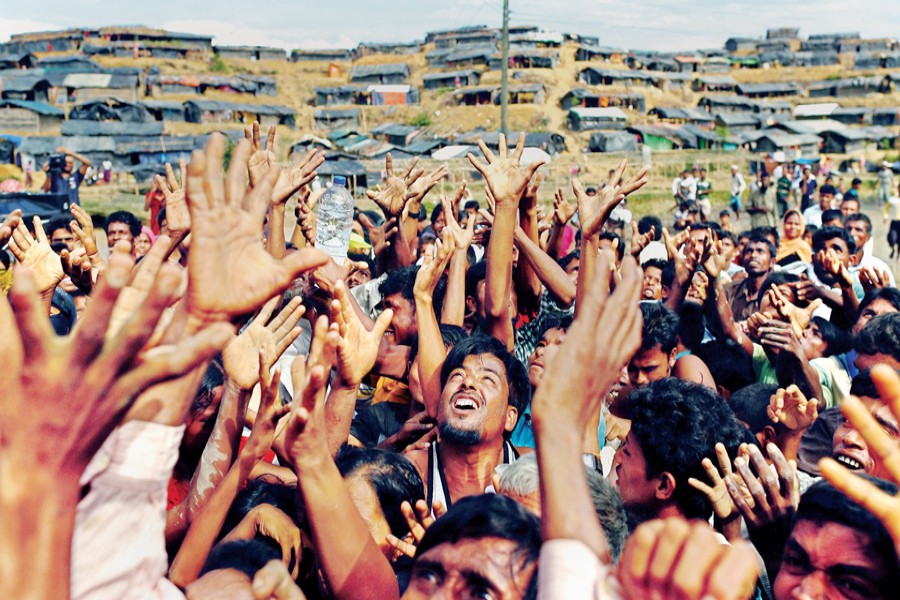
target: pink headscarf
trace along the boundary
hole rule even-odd
[[[156,236],[148,226],[142,226],[141,231],[142,234],[146,234],[149,238],[151,242],[151,245],[155,243],[156,239]]]

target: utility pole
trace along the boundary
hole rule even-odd
[[[502,50],[501,57],[501,130],[505,135],[508,135],[508,82],[509,60],[509,0],[503,0]]]

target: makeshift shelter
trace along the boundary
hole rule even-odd
[[[817,155],[822,140],[820,136],[812,134],[794,134],[778,129],[769,128],[756,133],[750,143],[755,152],[766,153],[793,151],[799,152],[804,155]]]
[[[52,72],[47,74],[51,83],[59,88],[61,93],[64,89],[68,102],[82,102],[98,98],[114,97],[119,98],[127,102],[136,102],[140,99],[139,88],[139,79],[137,75],[131,75],[99,72],[95,73],[71,73],[65,74],[60,71],[61,80],[55,78]]]
[[[419,96],[417,90],[409,85],[404,84],[400,85],[369,85],[361,95],[365,104],[376,106],[407,105],[418,104],[419,100]]]
[[[755,115],[751,113],[741,113],[719,112],[715,114],[715,126],[717,130],[721,130],[727,134],[734,134],[743,132],[752,131],[759,129],[760,123],[760,119]]]
[[[626,50],[618,48],[585,45],[581,45],[576,49],[575,61],[587,61],[600,60],[612,63],[622,63],[627,54]]]
[[[835,103],[817,103],[813,104],[805,104],[796,106],[793,111],[793,117],[796,119],[818,119],[829,118],[832,113],[839,108],[839,104]]]
[[[62,55],[60,56],[48,56],[38,60],[37,67],[47,70],[62,70],[84,72],[104,71],[103,67],[91,59],[80,55]]]
[[[360,110],[355,108],[353,109],[316,109],[314,115],[314,124],[317,128],[332,129],[336,129],[344,127],[349,127],[358,126],[360,122]]]
[[[382,84],[402,84],[408,79],[410,72],[409,65],[405,63],[387,63],[389,64],[367,65],[357,65],[352,68],[350,75],[350,82],[355,83]]]
[[[729,75],[701,75],[694,78],[692,82],[692,89],[696,92],[734,92],[737,86],[737,81]]]
[[[589,152],[637,152],[637,139],[634,134],[623,131],[605,131],[592,133],[589,142]]]
[[[249,124],[257,120],[262,126],[275,125],[286,125],[292,128],[295,124],[296,111],[292,108],[276,105],[235,103],[209,100],[190,100],[184,103],[186,121],[193,123],[228,122],[235,122]]]
[[[757,112],[758,103],[743,96],[738,96],[733,95],[729,96],[703,96],[698,103],[699,107],[711,112],[727,112],[750,113]]]
[[[865,107],[838,107],[830,113],[829,118],[842,123],[850,125],[859,125],[871,123],[873,110]]]
[[[509,67],[513,69],[521,69],[544,68],[551,69],[559,66],[559,52],[556,50],[552,50],[511,45],[509,52]],[[490,70],[500,70],[502,67],[502,54],[496,51],[490,59],[489,66]]]
[[[41,69],[31,69],[27,70],[16,70],[0,73],[0,95],[2,99],[23,100],[41,102],[48,102],[49,98],[50,83],[48,82]]]
[[[213,50],[221,59],[240,59],[253,61],[268,60],[273,60],[284,61],[286,57],[285,50],[280,48],[260,46],[214,46]]]
[[[21,131],[44,132],[58,128],[65,117],[64,111],[48,104],[38,102],[19,100],[0,100],[0,131]]]
[[[790,82],[786,83],[780,83],[773,82],[769,83],[758,83],[754,84],[748,83],[739,83],[736,89],[738,94],[752,98],[765,98],[795,96],[800,95],[802,89],[799,85]]]
[[[808,84],[807,88],[809,97],[852,97],[868,95],[869,94],[880,93],[884,80],[882,76],[874,76],[870,77],[862,77],[814,82]]]
[[[64,136],[137,136],[141,137],[163,135],[163,123],[154,121],[144,122],[122,122],[112,121],[106,122],[86,120],[70,120],[62,123],[61,131]]]
[[[537,148],[552,155],[566,151],[566,143],[563,135],[556,133],[536,133],[525,133],[525,148]],[[455,144],[467,144],[475,147],[479,138],[495,152],[499,149],[499,133],[476,130],[459,135],[454,141]],[[509,148],[514,148],[518,141],[519,133],[511,133],[507,138],[507,144]]]
[[[868,134],[865,130],[846,127],[836,131],[830,130],[821,132],[819,135],[822,139],[822,152],[829,154],[837,153],[839,154],[863,152],[870,141]]]
[[[431,73],[423,75],[423,88],[428,89],[455,88],[478,85],[480,78],[480,72],[473,70],[462,70],[440,73]]]
[[[589,85],[628,85],[637,84],[647,86],[653,85],[653,78],[649,73],[636,71],[631,71],[608,69],[602,69],[594,67],[588,67],[579,71],[578,80]]]
[[[876,126],[893,126],[900,125],[900,108],[882,108],[878,109],[875,109],[872,116],[872,123]]]
[[[688,149],[711,150],[720,148],[724,142],[723,138],[716,133],[693,124],[688,123],[680,126],[672,132],[682,141],[681,148]]]
[[[24,69],[28,69],[32,68],[36,65],[37,59],[35,55],[29,52],[24,53],[0,53],[0,70]]]
[[[30,136],[23,138],[19,148],[19,153],[32,160],[36,164],[47,162],[50,156],[57,153],[57,148],[64,146],[68,149],[88,157],[92,163],[98,164],[107,159],[115,164],[118,160],[115,154],[115,141],[112,137],[94,136]]]
[[[404,147],[403,150],[408,154],[415,156],[429,156],[433,152],[446,146],[447,142],[441,139],[436,139],[432,140],[427,140],[417,141]]]
[[[699,66],[698,71],[703,73],[726,74],[730,72],[731,68],[731,61],[727,58],[723,56],[712,56],[704,60]]]
[[[496,44],[487,44],[489,45],[471,46],[464,46],[456,48],[444,55],[439,61],[448,68],[458,68],[470,66],[483,65],[488,65],[492,57],[497,50]]]
[[[832,51],[823,50],[821,51],[803,51],[795,52],[793,56],[793,61],[790,66],[803,67],[830,66],[837,65],[839,61],[838,53]]]
[[[311,50],[293,49],[290,58],[292,62],[302,62],[306,61],[319,62],[352,62],[352,51],[348,49],[331,49]]]
[[[337,176],[342,176],[346,178],[348,189],[352,194],[364,190],[368,187],[368,174],[364,165],[360,162],[356,160],[336,159],[330,157],[330,155],[326,155],[326,161],[316,169],[318,176],[322,179],[328,179]]]
[[[728,52],[733,53],[740,51],[755,51],[760,40],[756,38],[749,38],[733,37],[726,40],[725,47]]]
[[[643,113],[645,109],[645,97],[640,94],[614,94],[599,92],[582,88],[574,88],[565,95],[560,101],[561,108],[566,109],[577,107],[617,107],[632,110]]]
[[[593,129],[622,129],[628,120],[628,116],[619,108],[612,107],[602,108],[586,108],[576,107],[569,110],[568,127],[574,131],[589,131]]]
[[[341,105],[358,104],[357,97],[363,88],[360,86],[345,85],[347,86],[327,87],[314,88],[316,106],[332,106]]]
[[[709,112],[696,108],[660,107],[656,107],[650,110],[648,114],[657,116],[660,121],[675,123],[694,123],[708,126],[712,125],[715,119]]]
[[[370,130],[370,134],[376,139],[380,139],[390,144],[397,146],[407,146],[415,136],[420,133],[419,129],[413,126],[396,124],[386,124]]]
[[[638,142],[655,151],[680,149],[684,146],[684,141],[676,135],[676,129],[657,125],[636,125],[628,128],[627,131],[638,137]]]
[[[412,42],[392,43],[360,43],[355,50],[355,56],[360,57],[376,54],[382,54],[405,55],[415,54],[421,51],[421,42],[417,41]]]
[[[140,103],[151,115],[156,121],[185,122],[185,110],[182,102],[161,100],[146,100]]]
[[[70,109],[69,120],[114,121],[131,122],[136,123],[154,121],[153,117],[145,107],[138,103],[127,102],[113,97],[99,98],[77,104]]]

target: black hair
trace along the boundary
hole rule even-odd
[[[437,219],[443,212],[443,206],[439,201],[434,207],[430,215],[430,221],[433,226]]]
[[[141,221],[133,214],[127,211],[116,211],[107,216],[106,222],[106,229],[108,232],[109,225],[114,222],[120,222],[126,224],[129,228],[130,232],[133,237],[137,237],[140,235],[142,226]]]
[[[212,548],[200,574],[201,577],[209,572],[224,569],[232,569],[242,572],[252,581],[257,572],[272,560],[282,560],[282,552],[277,542],[266,537],[260,537],[247,540],[237,540],[219,544]]]
[[[813,234],[812,248],[813,252],[818,252],[824,250],[826,242],[830,240],[840,238],[847,244],[849,254],[855,253],[856,249],[856,245],[855,240],[849,232],[842,227],[823,227]]]
[[[358,253],[349,253],[347,257],[349,260],[359,262],[364,262],[368,265],[369,271],[372,277],[375,278],[376,274],[376,267],[373,259],[368,254]]]
[[[866,232],[870,234],[872,231],[872,223],[870,218],[866,214],[860,213],[854,213],[848,216],[847,216],[844,222],[846,226],[846,224],[851,222],[860,221],[866,223]],[[855,200],[859,203],[858,199],[850,199]],[[824,216],[823,219],[824,222]]]
[[[221,358],[217,356],[209,365],[201,381],[190,408],[190,414],[195,417],[201,414],[212,402],[215,389],[224,385],[225,381],[224,369],[221,362]]]
[[[852,380],[850,390],[850,394],[858,397],[875,398],[881,398],[880,393],[874,383],[869,370],[858,371],[856,376]]]
[[[875,316],[866,324],[853,341],[852,347],[859,354],[865,355],[884,354],[891,356],[895,361],[900,361],[900,313],[889,313]]]
[[[730,240],[735,246],[737,243],[737,236],[733,232],[720,229],[719,234],[719,239],[721,240],[726,238]]]
[[[720,211],[719,216],[720,218],[726,216],[732,217],[733,213],[728,209],[724,209]]]
[[[417,560],[430,550],[444,543],[454,544],[462,540],[478,540],[486,538],[497,538],[510,541],[518,545],[512,562],[513,568],[524,569],[538,560],[542,541],[539,521],[537,517],[513,500],[499,494],[485,494],[463,498],[453,504],[445,515],[436,520],[426,531],[416,550]],[[528,590],[523,597],[527,599],[536,597],[536,571],[531,580]]]
[[[804,232],[804,236],[809,234],[814,236],[819,230],[819,227],[815,225],[809,224],[808,223],[805,227]]]
[[[900,289],[893,287],[886,287],[873,289],[868,291],[860,303],[857,317],[870,305],[877,300],[883,300],[889,303],[898,311],[900,311]]]
[[[825,480],[819,480],[803,494],[794,521],[795,525],[800,521],[810,521],[816,524],[834,523],[845,526],[868,537],[871,544],[869,556],[878,557],[885,561],[886,579],[877,585],[885,597],[892,597],[900,583],[900,561],[890,533],[876,515],[861,505],[852,500]],[[898,492],[898,487],[893,483],[866,475],[858,475],[886,494],[894,497]]]
[[[492,355],[502,362],[505,368],[509,388],[508,403],[517,409],[520,417],[531,401],[531,387],[526,368],[523,363],[507,350],[506,346],[497,339],[480,334],[476,334],[456,344],[448,354],[441,368],[440,381],[442,389],[446,384],[450,374],[453,370],[461,367],[468,356],[487,354]]]
[[[693,353],[701,359],[708,367],[717,385],[721,386],[732,394],[755,381],[755,377],[752,365],[752,360],[740,346],[731,340],[714,340],[700,345]]]
[[[163,223],[167,218],[166,207],[162,207],[157,215],[157,226],[161,228]]]
[[[840,210],[834,209],[824,210],[821,216],[822,224],[833,222],[831,221],[837,221],[843,224],[844,220],[843,215]]]
[[[826,194],[835,195],[837,191],[835,187],[829,184],[824,184],[819,188],[819,192],[820,196]]]
[[[820,316],[814,316],[810,322],[818,327],[822,339],[827,346],[823,356],[828,357],[845,353],[851,349],[851,337],[848,331],[839,327],[828,320]]]
[[[480,207],[480,206],[477,200],[469,200],[465,202],[463,209],[467,211],[471,209],[473,209],[477,211]]]
[[[609,231],[603,231],[598,236],[598,240],[609,240],[611,243],[618,242],[616,249],[617,258],[618,262],[624,260],[625,248],[624,238],[616,233]]]
[[[762,298],[770,288],[788,284],[796,283],[800,281],[800,277],[796,274],[785,271],[773,271],[766,277],[761,286],[758,293],[758,297]]]
[[[659,258],[652,259],[645,260],[641,265],[642,269],[645,270],[649,267],[658,268],[661,272],[665,271],[666,267],[668,263],[666,260]]]
[[[642,342],[641,349],[645,351],[659,346],[662,352],[668,355],[676,347],[679,322],[678,316],[672,311],[659,302],[641,302],[640,307],[643,319],[642,332]]]
[[[659,217],[652,215],[648,215],[641,218],[638,222],[638,232],[643,235],[650,231],[654,227],[654,241],[658,241],[662,235],[663,223]]]
[[[746,234],[747,240],[747,246],[752,243],[760,243],[766,245],[769,251],[771,260],[775,258],[777,252],[775,244],[767,237],[758,233],[756,229]],[[740,237],[745,237],[743,233]],[[746,245],[744,250],[746,253]]]
[[[406,501],[413,507],[418,500],[424,500],[424,485],[418,472],[412,463],[401,454],[374,448],[361,448],[345,445],[340,450],[335,458],[335,462],[344,480],[356,474],[365,478],[377,497],[392,534],[401,539],[409,532],[409,526],[400,509],[401,502]]]
[[[673,476],[676,483],[673,499],[684,518],[708,520],[712,513],[712,506],[706,496],[689,485],[688,478],[707,479],[701,463],[703,458],[715,456],[715,443],[722,442],[733,458],[741,442],[746,440],[746,428],[739,422],[725,401],[705,386],[673,378],[665,378],[633,392],[624,404],[624,417],[631,420],[630,434],[635,436],[645,458],[647,477],[655,477],[666,471]]]
[[[467,297],[476,297],[478,284],[486,278],[487,261],[481,260],[468,268],[466,272],[465,285],[465,292]]]
[[[241,490],[235,497],[222,528],[223,535],[229,532],[240,523],[247,514],[254,508],[262,504],[269,504],[280,510],[295,521],[299,512],[299,498],[296,487],[287,484],[270,475],[263,475],[250,482],[245,489]]]
[[[566,315],[561,317],[553,317],[545,319],[540,323],[540,326],[536,333],[537,333],[536,339],[539,340],[549,331],[555,329],[560,329],[567,332],[574,319],[574,315]]]
[[[775,249],[779,245],[780,239],[780,235],[776,227],[768,226],[762,226],[754,228],[751,232],[751,235],[755,235],[760,236],[770,241],[769,236],[775,239],[773,246]],[[772,251],[771,254],[773,258],[777,251]]]
[[[415,308],[414,289],[415,281],[419,268],[416,264],[388,272],[387,276],[379,285],[379,292],[383,298],[398,293]],[[435,313],[439,320],[442,312],[443,302],[446,291],[446,282],[443,278],[436,287],[433,298],[433,304]]]
[[[745,424],[753,434],[759,434],[767,425],[776,426],[769,418],[767,410],[770,403],[770,398],[778,391],[778,386],[773,384],[754,383],[732,393],[727,402],[737,418]]]
[[[580,249],[576,249],[571,252],[560,258],[556,261],[559,266],[565,270],[566,270],[572,261],[576,260],[580,260]]]
[[[71,219],[64,215],[55,217],[46,224],[46,234],[51,237],[53,232],[59,229],[63,229],[69,232],[73,232],[70,225]]]
[[[459,326],[446,324],[440,324],[439,328],[443,344],[446,350],[450,349],[461,341],[469,337],[469,333],[463,328]],[[409,363],[411,364],[417,355],[419,348],[419,341],[417,335],[410,343]]]
[[[683,345],[688,349],[692,351],[701,345],[703,339],[705,334],[705,323],[704,306],[694,301],[690,301],[682,303],[678,310],[678,320],[677,335]]]

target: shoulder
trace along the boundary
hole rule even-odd
[[[411,450],[405,453],[404,456],[413,463],[423,480],[427,485],[428,477],[428,469],[429,455],[432,450],[431,445],[428,448]]]

